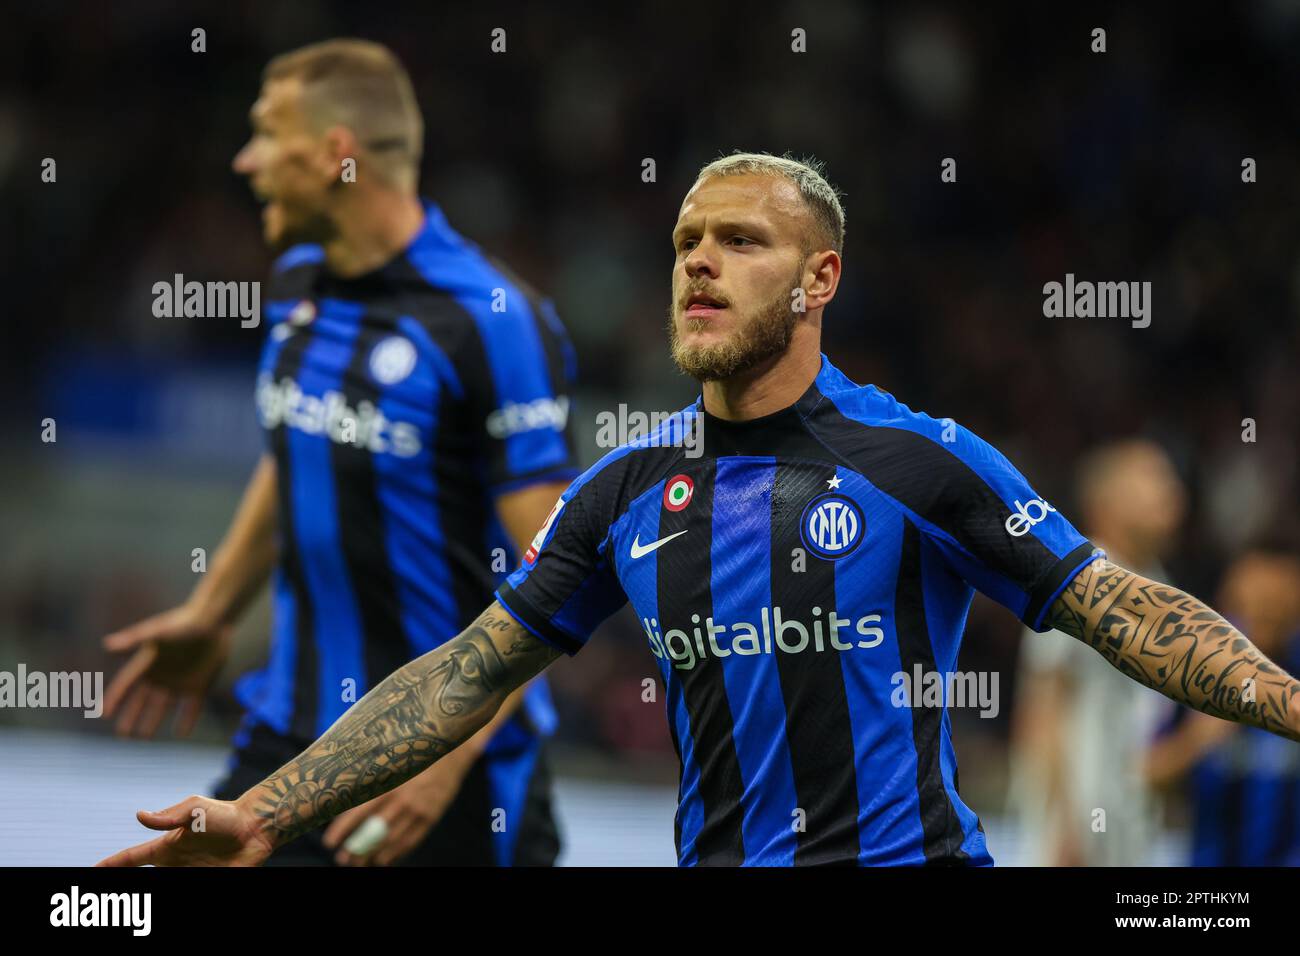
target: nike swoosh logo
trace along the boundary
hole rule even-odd
[[[690,529],[685,529],[642,546],[639,542],[639,534],[635,537],[631,547],[630,555],[634,559],[638,559],[652,552],[668,542],[686,533]]]

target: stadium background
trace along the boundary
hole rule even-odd
[[[330,35],[360,35],[390,44],[410,70],[427,121],[423,192],[442,205],[453,224],[554,297],[578,350],[582,383],[574,408],[584,464],[595,460],[598,411],[679,409],[698,392],[671,367],[664,340],[672,225],[682,195],[701,163],[736,148],[817,154],[847,195],[845,280],[826,320],[825,349],[852,378],[877,383],[913,407],[959,420],[1002,449],[1069,515],[1073,461],[1100,439],[1152,435],[1170,451],[1191,491],[1191,511],[1168,569],[1173,583],[1209,597],[1227,559],[1258,531],[1295,520],[1300,491],[1297,365],[1300,357],[1300,56],[1300,2],[1057,10],[832,2],[804,6],[647,5],[644,9],[220,2],[25,5],[8,11],[0,42],[0,258],[5,311],[0,375],[0,669],[114,670],[97,641],[108,630],[179,602],[192,586],[191,549],[216,547],[260,447],[251,396],[261,329],[241,329],[237,320],[154,318],[151,285],[163,279],[264,280],[269,262],[254,200],[228,163],[248,134],[246,114],[269,56]],[[268,609],[261,601],[240,632],[241,649],[191,743],[114,742],[108,726],[60,711],[0,710],[0,862],[85,862],[135,836],[131,810],[209,786],[236,718],[229,681],[261,657]],[[577,658],[551,669],[561,716],[561,770],[571,862],[671,862],[673,760],[661,702],[642,703],[640,682],[654,670],[634,620],[620,617]],[[1018,628],[1011,616],[976,597],[959,666],[1000,672],[1003,708],[995,721],[953,712],[964,793],[986,822],[995,859],[1014,863],[1015,847],[998,840]],[[1143,330],[1122,319],[1044,319],[1041,286],[1070,272],[1082,279],[1153,282],[1154,321]],[[37,809],[65,806],[75,815],[52,840],[25,823]],[[958,183],[940,183],[941,158],[958,159]],[[1174,807],[1167,859],[1177,859],[1181,817]],[[1108,53],[1088,51],[1094,26],[1107,29]],[[491,54],[489,32],[507,29],[508,53]],[[1258,160],[1259,183],[1241,183],[1244,156]],[[808,53],[791,53],[792,28],[808,30]],[[40,182],[42,158],[57,159],[57,184]],[[190,52],[192,28],[207,30],[207,53]],[[1257,419],[1258,442],[1242,443],[1244,417]],[[39,440],[44,418],[57,420],[57,443]],[[642,182],[644,158],[656,159],[657,182]]]

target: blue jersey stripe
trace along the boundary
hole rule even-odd
[[[446,559],[446,543],[437,502],[438,493],[432,448],[425,446],[413,457],[401,458],[391,455],[373,455],[371,461],[375,476],[375,488],[384,522],[385,551],[396,582],[401,621],[413,656],[425,653],[457,635],[460,620],[452,586],[452,571]],[[444,364],[436,358],[442,354],[415,320],[405,317],[398,321],[399,330],[418,345],[421,357],[430,361],[418,363],[401,385],[435,396],[426,408],[413,408],[397,399],[390,387],[380,392],[377,406],[388,419],[407,421],[418,424],[427,435],[437,432],[438,398],[446,385]],[[375,681],[385,675],[369,675]]]
[[[497,866],[507,867],[512,865],[523,820],[528,789],[541,751],[539,747],[530,746],[513,755],[487,761],[485,765],[491,797],[491,806],[494,813],[499,810],[504,812],[503,827],[491,827],[492,840]],[[493,820],[483,822],[490,827]]]
[[[797,846],[792,813],[798,802],[785,730],[785,711],[775,658],[761,654],[745,659],[745,667],[729,667],[720,661],[733,717],[737,754],[744,780],[744,825],[745,865],[792,865]],[[776,468],[775,458],[768,459],[768,468],[746,467],[738,457],[718,460],[714,499],[712,557],[713,620],[720,622],[744,620],[753,606],[771,606],[770,541],[771,490]]]
[[[251,672],[240,679],[235,686],[236,697],[245,708],[282,735],[290,732],[294,696],[292,692],[297,654],[297,609],[294,591],[283,569],[277,568],[274,575],[272,597],[273,615],[285,638],[271,641],[271,651],[265,670]]]
[[[302,265],[318,263],[324,261],[324,251],[321,246],[313,244],[301,244],[292,247],[285,252],[273,263],[272,270],[276,273],[281,273]]]
[[[1276,864],[1277,848],[1275,844],[1275,837],[1279,830],[1278,812],[1285,797],[1285,781],[1276,775],[1252,774],[1246,778],[1243,790],[1243,804],[1242,825],[1240,833],[1241,847],[1241,860],[1245,865]]]
[[[892,706],[893,676],[902,669],[897,635],[885,624],[894,617],[892,607],[861,608],[840,633],[841,642],[856,644],[853,650],[844,652],[843,671],[855,750],[854,756],[859,802],[859,862],[865,865],[889,863],[924,863],[917,788],[917,756],[912,741],[911,715],[907,709]],[[881,498],[868,492],[872,485],[852,470],[836,468],[841,490],[866,506],[863,513],[865,539],[869,544],[835,561],[836,592],[848,594],[852,581],[862,587],[863,582],[880,578],[880,591],[891,591],[901,539],[902,518],[892,509],[881,505]],[[874,621],[867,612],[882,616]]]

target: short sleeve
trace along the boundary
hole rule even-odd
[[[550,303],[536,300],[513,287],[498,290],[499,312],[487,306],[474,311],[474,326],[453,357],[457,375],[464,388],[471,418],[485,453],[489,484],[496,494],[545,480],[569,480],[578,474],[569,424],[573,366],[571,346]]]
[[[1105,553],[1080,534],[1059,510],[1039,494],[1005,456],[966,428],[953,425],[947,456],[933,476],[938,504],[935,510],[943,518],[925,528],[951,567],[973,587],[1014,612],[1026,626],[1040,633],[1051,629],[1043,624],[1047,609],[1084,566]]]
[[[560,497],[523,557],[522,565],[510,575],[496,592],[496,599],[522,625],[534,635],[571,655],[581,649],[597,626],[626,603],[627,598],[608,558],[609,518],[601,501],[610,499],[606,485],[610,477],[601,462],[575,480]]]

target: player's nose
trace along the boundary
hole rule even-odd
[[[254,152],[251,142],[243,146],[233,157],[231,165],[234,172],[241,175],[251,175],[256,169]]]
[[[693,277],[702,275],[717,278],[716,264],[713,258],[705,249],[704,243],[699,243],[686,257],[683,264],[687,275]]]

